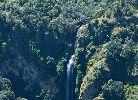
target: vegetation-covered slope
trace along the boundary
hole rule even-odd
[[[137,84],[137,40],[138,36],[135,30],[136,29],[136,25],[130,25],[133,24],[131,23],[136,24],[137,19],[133,18],[121,18],[119,22],[115,20],[111,23],[110,20],[101,19],[97,20],[95,20],[91,22],[85,26],[82,26],[82,31],[87,30],[87,31],[81,33],[80,29],[78,32],[80,40],[81,42],[83,39],[83,43],[86,43],[85,46],[83,44],[79,44],[77,49],[76,50],[77,58],[78,54],[80,58],[77,60],[78,65],[78,69],[81,67],[85,67],[79,63],[83,62],[78,60],[84,59],[86,59],[82,61],[86,61],[86,76],[84,72],[84,76],[83,74],[83,68],[79,69],[82,73],[83,77],[83,81],[80,88],[80,97],[83,99],[90,100],[97,96],[99,95],[97,94],[103,94],[104,98],[108,100],[114,99],[117,100],[122,100],[122,95],[124,96],[123,92],[122,93],[122,94],[114,94],[117,93],[121,93],[123,90],[123,87],[128,84],[135,85]],[[81,56],[79,55],[84,54],[86,55]],[[117,97],[121,95],[120,99]],[[125,22],[126,26],[122,24],[124,24]],[[82,51],[79,50],[83,50],[83,54]],[[122,89],[121,91],[120,88]]]
[[[138,31],[138,24],[137,0],[67,0],[69,1],[63,0],[1,0],[0,3],[0,76],[1,74],[0,83],[0,100],[24,100],[23,97],[29,100],[64,100],[65,93],[66,71],[66,66],[71,55],[75,53],[75,66],[74,81],[75,89],[74,100],[82,99],[83,100],[138,100],[138,71]]]

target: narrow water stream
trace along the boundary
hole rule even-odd
[[[67,88],[66,93],[66,100],[73,100],[73,76],[74,62],[74,57],[76,56],[72,55],[70,60],[69,61],[69,62],[67,66],[67,85],[66,85],[67,87],[66,90]]]

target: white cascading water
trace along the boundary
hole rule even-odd
[[[74,60],[75,56],[73,55],[72,55],[70,60],[69,61],[68,65],[67,66],[67,89],[66,87],[67,91],[65,92],[67,92],[66,96],[67,94],[66,99],[67,100],[73,100],[73,74],[74,64]]]

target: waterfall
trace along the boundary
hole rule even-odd
[[[74,55],[72,55],[70,60],[69,61],[68,65],[67,66],[67,86],[66,90],[67,88],[66,93],[67,93],[66,96],[66,100],[73,100],[73,76],[74,62]]]

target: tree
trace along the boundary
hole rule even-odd
[[[116,39],[112,40],[108,43],[107,48],[107,54],[106,58],[107,57],[106,61],[109,66],[109,69],[111,74],[111,78],[115,80],[124,81],[126,81],[128,77],[128,73],[129,75],[128,71],[132,69],[134,60],[135,54],[133,50],[133,46],[131,46],[135,43],[131,40],[129,40],[124,43],[123,45],[122,40],[123,39]],[[121,79],[119,78],[122,77]]]
[[[6,78],[0,77],[0,100],[15,100],[15,95],[13,91],[12,90],[12,86],[10,80]]]
[[[125,95],[123,83],[118,81],[113,81],[111,78],[108,82],[109,83],[105,83],[107,84],[103,85],[102,90],[103,88],[103,96],[105,99],[106,100],[125,100],[124,93]]]

